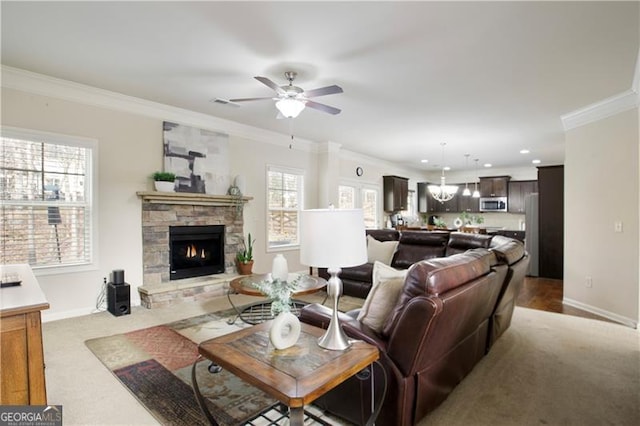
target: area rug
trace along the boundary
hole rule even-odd
[[[191,383],[191,367],[198,356],[197,343],[238,330],[246,325],[239,321],[230,325],[227,321],[232,312],[225,311],[195,317],[171,323],[117,335],[89,340],[85,342],[88,347],[102,362],[163,425],[196,425],[208,424],[195,399]],[[198,383],[209,409],[220,425],[229,425],[241,423],[276,402],[265,394],[226,371],[214,374],[208,372],[209,361],[203,360],[197,364]]]
[[[191,381],[191,368],[198,356],[197,345],[202,342],[249,326],[236,317],[236,310],[228,309],[144,329],[85,341],[86,345],[94,354],[162,425],[188,426],[208,424],[195,399]],[[214,374],[208,371],[209,361],[203,360],[197,364],[197,378],[199,387],[209,410],[221,426],[242,424],[276,402],[269,396],[225,370]],[[339,310],[346,311],[362,306],[363,299],[344,296],[340,299]],[[323,297],[316,295],[301,298],[309,302],[320,301]],[[280,418],[282,414],[272,409],[274,418]],[[227,323],[232,318],[237,320],[231,324]]]

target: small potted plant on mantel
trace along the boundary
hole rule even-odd
[[[156,191],[163,192],[175,192],[175,182],[176,174],[169,172],[155,172],[152,176],[154,183]]]
[[[250,233],[249,233],[245,243],[243,243],[243,248],[237,252],[236,259],[236,264],[239,275],[252,275],[253,257],[253,244],[256,240],[252,238]]]

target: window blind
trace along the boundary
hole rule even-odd
[[[1,214],[0,223],[1,241],[0,264],[27,263],[34,267],[45,266],[74,265],[91,263],[92,246],[91,234],[91,147],[78,146],[71,141],[67,142],[29,135],[22,137],[13,135],[9,136],[3,131],[0,150],[0,188]]]

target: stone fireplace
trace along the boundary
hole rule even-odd
[[[230,280],[237,276],[235,266],[235,257],[244,236],[242,210],[242,206],[252,197],[235,197],[229,196],[185,193],[137,192],[142,201],[143,285],[138,288],[142,305],[148,308],[170,305],[177,302],[193,300],[224,295]],[[207,264],[207,269],[199,276],[193,276],[191,268]],[[176,259],[172,259],[174,254],[184,256],[178,263],[183,272],[174,274]],[[212,244],[221,240],[222,248],[213,248]],[[173,253],[171,241],[172,233],[175,240]]]

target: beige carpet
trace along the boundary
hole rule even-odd
[[[510,328],[495,345],[491,351],[440,407],[421,421],[420,425],[545,425],[640,425],[640,335],[638,331],[620,325],[570,316],[521,308],[517,308]]]
[[[640,425],[640,336],[637,331],[618,325],[563,315],[517,308],[512,326],[491,351],[440,407],[420,422],[422,426],[492,425],[496,426],[527,425]],[[64,405],[64,425],[158,425],[157,421],[149,413],[88,349],[84,343],[88,339],[136,330],[202,314],[230,308],[226,297],[156,309],[134,308],[132,315],[115,317],[106,312],[43,324],[48,403]],[[248,296],[238,296],[238,303],[247,303],[254,300]]]

